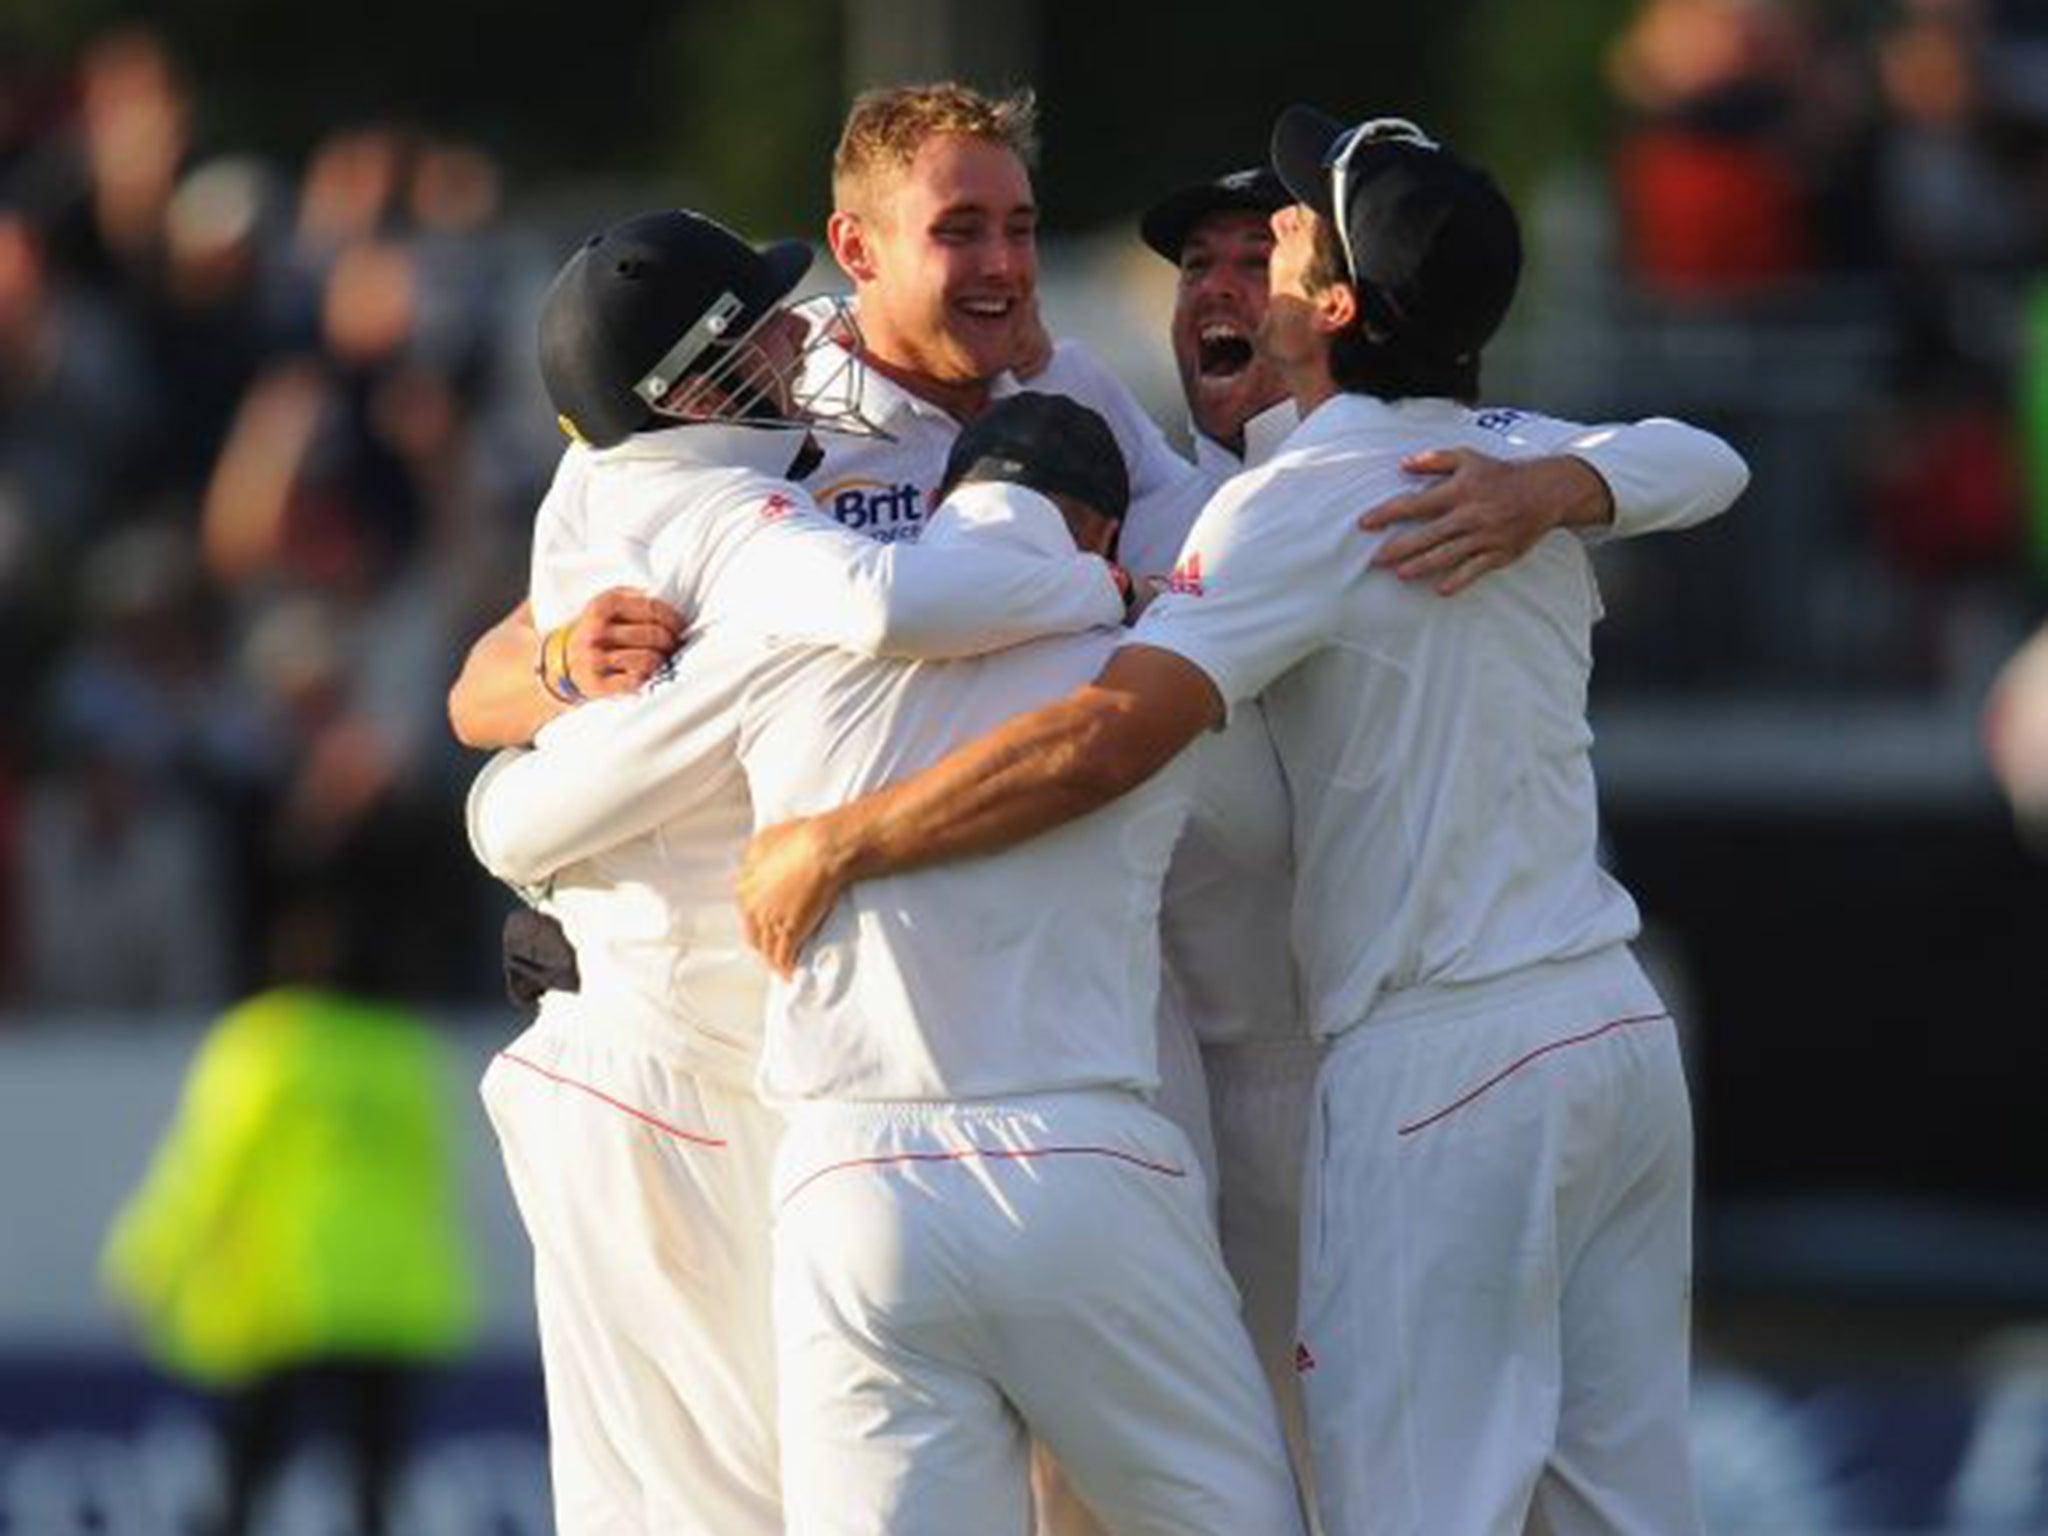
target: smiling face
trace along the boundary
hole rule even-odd
[[[855,283],[858,314],[866,349],[880,363],[945,385],[984,383],[1012,366],[1032,338],[1035,311],[1037,210],[1025,165],[1011,149],[999,143],[957,133],[930,137],[902,169],[875,175],[859,207],[836,211],[828,231],[835,255]]]
[[[1171,331],[1172,343],[1184,394],[1196,426],[1204,435],[1242,452],[1244,422],[1286,396],[1284,383],[1254,348],[1253,340],[1267,308],[1268,264],[1275,239],[1266,214],[1253,210],[1222,210],[1203,217],[1187,236],[1180,253],[1180,277]]]

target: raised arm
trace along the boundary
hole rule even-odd
[[[981,654],[1047,635],[1077,633],[1122,622],[1125,608],[1124,592],[1109,564],[1071,549],[1051,554],[985,538],[911,544],[880,544],[852,533],[821,514],[809,513],[775,520],[743,544],[712,585],[703,618],[774,638],[824,645],[867,655],[939,659]]]
[[[1413,523],[1380,546],[1375,562],[1408,580],[1432,581],[1445,596],[1461,590],[1483,575],[1513,563],[1548,532],[1563,526],[1596,536],[1626,537],[1679,530],[1718,515],[1734,502],[1748,483],[1748,468],[1739,454],[1712,433],[1666,418],[1588,428],[1547,418],[1503,412],[1510,425],[1502,447],[1525,456],[1502,459],[1468,449],[1438,450],[1410,456],[1402,466],[1411,473],[1437,477],[1433,483],[1372,508],[1359,522],[1367,532]]]

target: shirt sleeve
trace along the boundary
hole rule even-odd
[[[913,543],[878,543],[851,532],[807,506],[758,521],[711,585],[702,618],[775,640],[811,643],[871,656],[941,659],[983,654],[1044,636],[1077,633],[1122,622],[1124,598],[1104,561],[1078,552],[1051,557],[998,544],[970,548],[971,540],[929,549]]]
[[[1260,694],[1271,682],[1334,636],[1346,594],[1364,577],[1378,537],[1358,531],[1348,506],[1373,503],[1372,488],[1353,482],[1343,508],[1326,505],[1327,499],[1263,476],[1248,476],[1221,489],[1205,508],[1190,533],[1166,590],[1147,610],[1125,643],[1169,649],[1197,666],[1211,679],[1229,709]]]
[[[687,647],[668,674],[634,695],[594,700],[550,723],[534,750],[500,752],[481,771],[468,793],[467,820],[472,849],[486,870],[515,885],[537,885],[567,866],[643,835],[719,793],[740,771],[735,752],[741,705],[750,672],[741,662],[748,647],[708,637]]]
[[[1603,478],[1612,496],[1615,516],[1610,527],[1594,532],[1599,538],[1623,538],[1685,529],[1723,513],[1747,487],[1750,472],[1742,456],[1718,436],[1671,418],[1649,418],[1638,422],[1589,426],[1545,417],[1517,416],[1513,434],[1543,452],[1577,456]]]

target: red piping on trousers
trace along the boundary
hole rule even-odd
[[[525,1068],[557,1084],[576,1089],[656,1129],[693,1144],[717,1148],[727,1144],[723,1139],[685,1130],[613,1097],[590,1085],[562,1075],[510,1051],[499,1051],[500,1058]]]
[[[1589,1031],[1550,1042],[1527,1053],[1449,1104],[1420,1119],[1398,1127],[1396,1135],[1405,1136],[1428,1127],[1470,1104],[1509,1077],[1545,1055],[1564,1048],[1589,1042],[1620,1028],[1639,1024],[1669,1020],[1669,1013],[1659,1013],[1627,1017],[1611,1021]]]
[[[828,1165],[809,1174],[783,1196],[780,1204],[786,1205],[811,1184],[833,1172],[911,1162],[944,1163],[979,1158],[1026,1160],[1046,1157],[1083,1155],[1109,1157],[1169,1177],[1185,1177],[1185,1169],[1155,1162],[1111,1148],[1090,1146],[1062,1146],[1031,1149],[1007,1150],[973,1148],[950,1152],[904,1153],[852,1159]]]

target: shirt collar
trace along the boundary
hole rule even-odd
[[[994,540],[1041,556],[1073,555],[1077,550],[1062,514],[1052,500],[1029,488],[1006,482],[973,482],[959,486],[927,519],[919,541],[923,547],[957,542],[964,538]]]
[[[1410,446],[1418,434],[1442,434],[1466,422],[1469,409],[1458,401],[1440,397],[1412,398],[1389,402],[1367,394],[1339,392],[1318,406],[1286,437],[1285,446],[1289,451],[1339,441],[1355,447],[1360,440],[1386,439],[1393,446]]]
[[[1246,420],[1244,427],[1245,452],[1241,455],[1190,425],[1197,466],[1209,474],[1227,476],[1260,465],[1270,458],[1299,423],[1299,414],[1292,398],[1284,398]]]
[[[791,427],[754,427],[715,423],[689,423],[635,434],[611,447],[588,450],[597,463],[664,460],[695,468],[737,468],[753,470],[774,478],[786,478],[807,434],[803,429]]]

